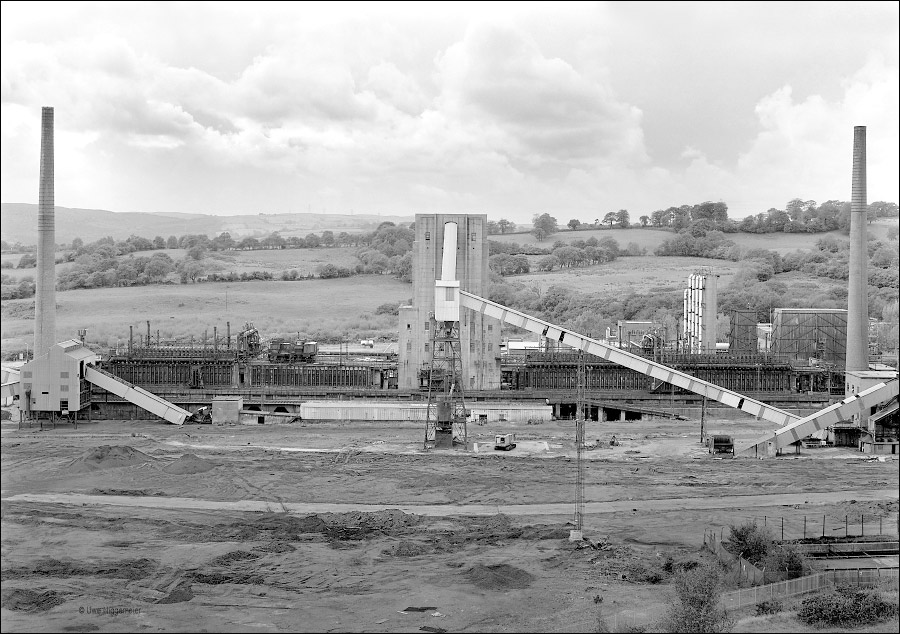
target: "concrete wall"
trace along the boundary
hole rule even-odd
[[[418,389],[418,371],[430,360],[432,331],[430,317],[434,310],[434,281],[440,278],[443,253],[443,225],[448,222],[457,222],[457,273],[461,289],[480,296],[487,294],[489,281],[487,230],[487,216],[483,214],[416,214],[415,239],[413,246],[413,302],[411,306],[401,308],[399,320],[398,388],[405,390]],[[460,334],[464,389],[500,389],[500,324],[495,320],[463,309],[460,316]]]
[[[418,421],[425,422],[427,413],[427,403],[392,403],[381,401],[309,401],[301,405],[300,414],[304,420],[351,421]],[[506,402],[478,403],[467,404],[470,423],[507,421],[524,422],[531,420],[550,421],[552,414],[552,406]]]
[[[212,424],[216,425],[225,424],[236,424],[240,422],[240,413],[243,408],[243,397],[214,397],[212,402],[211,413]]]

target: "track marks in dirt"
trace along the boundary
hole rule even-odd
[[[27,566],[7,567],[0,569],[0,581],[7,581],[15,579],[42,578],[98,577],[100,578],[134,580],[148,577],[158,566],[158,562],[145,558],[116,560],[98,563],[87,563],[51,558],[45,558],[36,561]]]
[[[64,603],[66,599],[66,594],[40,588],[36,589],[18,588],[7,586],[0,591],[0,604],[4,609],[34,613],[44,612]]]

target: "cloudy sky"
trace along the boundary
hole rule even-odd
[[[2,2],[2,9],[2,202],[37,202],[41,106],[55,107],[56,203],[61,206],[130,211],[219,214],[300,212],[410,214],[418,212],[469,212],[527,223],[536,212],[588,221],[624,207],[634,218],[660,208],[709,200],[727,202],[732,219],[781,207],[792,198],[850,200],[853,125],[867,125],[868,199],[898,202],[898,2],[880,2],[342,3],[182,2]]]

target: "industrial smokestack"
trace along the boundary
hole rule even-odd
[[[850,229],[849,285],[848,294],[847,342],[845,367],[847,371],[868,371],[868,336],[867,231],[866,133],[866,126],[854,126],[854,133]]]
[[[55,309],[55,219],[54,180],[54,109],[50,107],[42,107],[39,197],[37,257],[37,272],[35,302],[35,331],[34,358],[47,354],[56,341]]]

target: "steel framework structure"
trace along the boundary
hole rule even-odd
[[[775,356],[783,360],[809,363],[810,358],[819,362],[828,362],[840,367],[844,367],[846,356],[847,330],[848,313],[843,309],[801,309],[775,308],[773,323],[773,342],[772,351]]]
[[[757,312],[754,310],[734,310],[731,316],[729,334],[729,354],[755,354],[757,351]]]
[[[462,362],[460,348],[459,321],[448,321],[438,322],[432,318],[432,337],[430,355],[424,448],[450,448],[455,445],[461,445],[467,449],[467,413],[462,376]]]
[[[586,404],[585,391],[585,353],[580,350],[578,366],[578,379],[576,393],[577,408],[576,417],[576,436],[575,440],[577,453],[574,521],[575,531],[583,531],[584,496],[584,466],[583,462],[585,427],[585,408]]]

